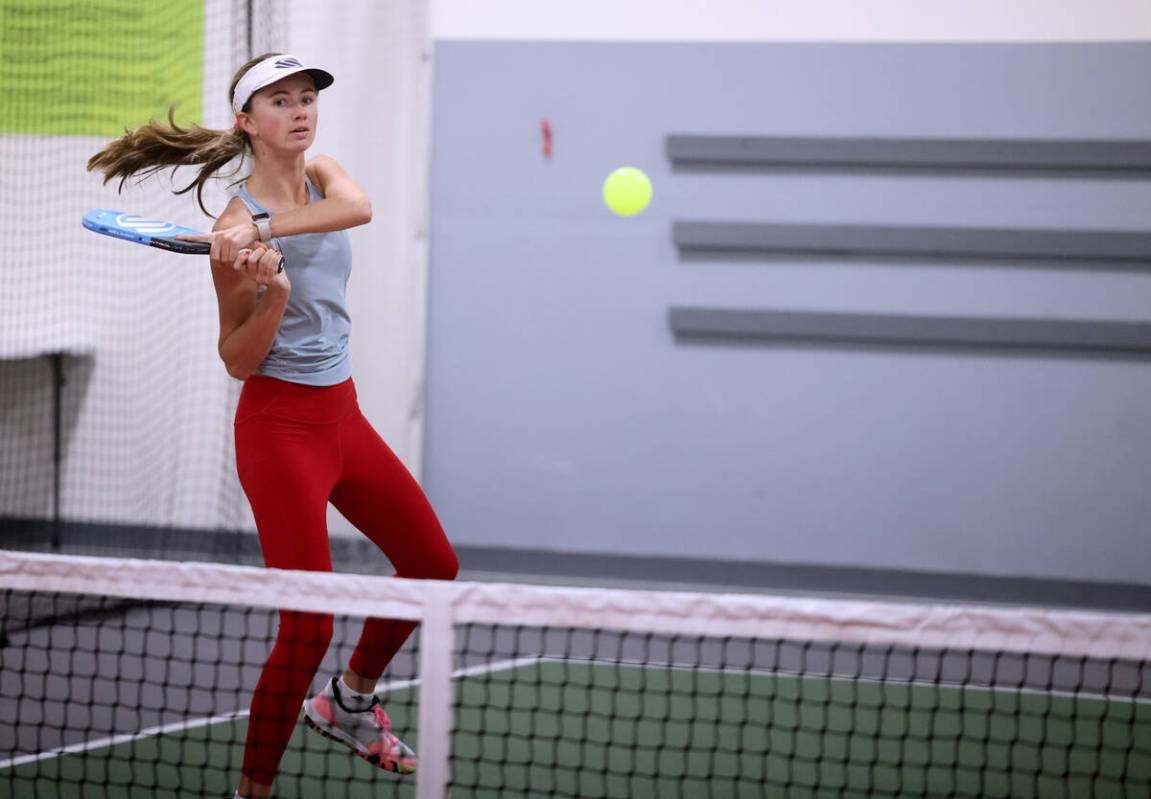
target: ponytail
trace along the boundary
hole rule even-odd
[[[222,131],[209,129],[193,124],[183,129],[174,122],[174,106],[169,109],[168,125],[161,124],[154,119],[137,128],[125,131],[124,135],[110,143],[88,160],[87,170],[103,172],[105,185],[114,178],[120,177],[118,191],[122,191],[129,177],[139,175],[144,179],[166,168],[202,164],[197,177],[185,187],[175,190],[175,194],[185,194],[195,188],[198,204],[205,214],[212,216],[204,206],[203,189],[208,180],[233,160],[243,155],[248,148],[247,135],[240,130]],[[239,164],[231,174],[235,174],[240,168]]]
[[[243,165],[242,157],[251,150],[248,134],[239,129],[224,131],[205,128],[195,124],[182,128],[174,122],[175,105],[169,108],[167,126],[153,119],[136,129],[126,129],[124,135],[111,142],[89,159],[86,169],[103,173],[105,184],[119,177],[118,193],[122,191],[127,179],[138,174],[142,180],[168,167],[174,170],[181,166],[202,165],[195,179],[183,188],[174,190],[175,194],[185,194],[195,189],[198,204],[206,215],[213,216],[204,206],[203,191],[205,184],[232,161],[241,158],[228,177],[235,175]],[[240,79],[252,66],[277,53],[265,53],[244,64],[233,77],[229,92],[231,98]]]

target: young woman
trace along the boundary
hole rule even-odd
[[[420,487],[360,412],[350,371],[345,288],[352,260],[347,229],[371,221],[370,200],[332,157],[304,158],[316,134],[319,92],[333,83],[332,75],[285,54],[265,54],[243,66],[233,79],[229,95],[236,120],[233,131],[218,131],[153,122],[128,132],[92,157],[87,168],[124,180],[135,174],[149,175],[170,166],[201,164],[197,179],[177,193],[195,190],[202,209],[204,183],[237,157],[251,155],[254,166],[207,236],[220,320],[219,353],[230,375],[245,381],[234,420],[238,474],[253,510],[266,566],[285,569],[332,570],[325,519],[328,501],[385,552],[401,577],[451,579],[457,574],[457,559]],[[346,671],[308,699],[310,685],[331,641],[333,622],[331,615],[281,611],[277,639],[254,692],[238,797],[267,797],[303,702],[306,723],[384,769],[409,773],[417,767],[414,752],[395,736],[374,692],[376,682],[414,627],[413,623],[368,618]]]

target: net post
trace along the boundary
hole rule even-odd
[[[65,382],[63,361],[64,353],[58,351],[49,354],[52,369],[53,427],[53,468],[51,549],[59,552],[62,543],[61,494],[62,469],[62,395]]]
[[[452,723],[452,662],[454,651],[453,608],[454,586],[448,582],[429,581],[420,634],[420,666],[418,756],[416,799],[444,799],[447,795]]]

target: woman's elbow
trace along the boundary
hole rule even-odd
[[[362,225],[370,223],[372,219],[372,207],[370,199],[365,196],[358,204],[358,223]]]
[[[246,380],[250,375],[252,370],[239,362],[238,359],[228,357],[221,349],[218,352],[220,358],[223,363],[228,374],[235,379],[242,381]]]
[[[246,380],[251,374],[252,370],[244,367],[238,364],[225,361],[225,367],[227,372],[231,377],[240,381]]]
[[[246,380],[251,375],[252,371],[249,369],[245,369],[233,364],[225,364],[227,372],[231,377],[242,382]]]

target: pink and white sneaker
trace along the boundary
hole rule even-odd
[[[321,692],[304,702],[305,722],[313,729],[323,735],[346,745],[367,762],[386,770],[403,774],[413,773],[418,765],[414,751],[391,733],[389,718],[375,696],[367,710],[355,711],[347,709],[341,700],[337,679],[333,678]]]

